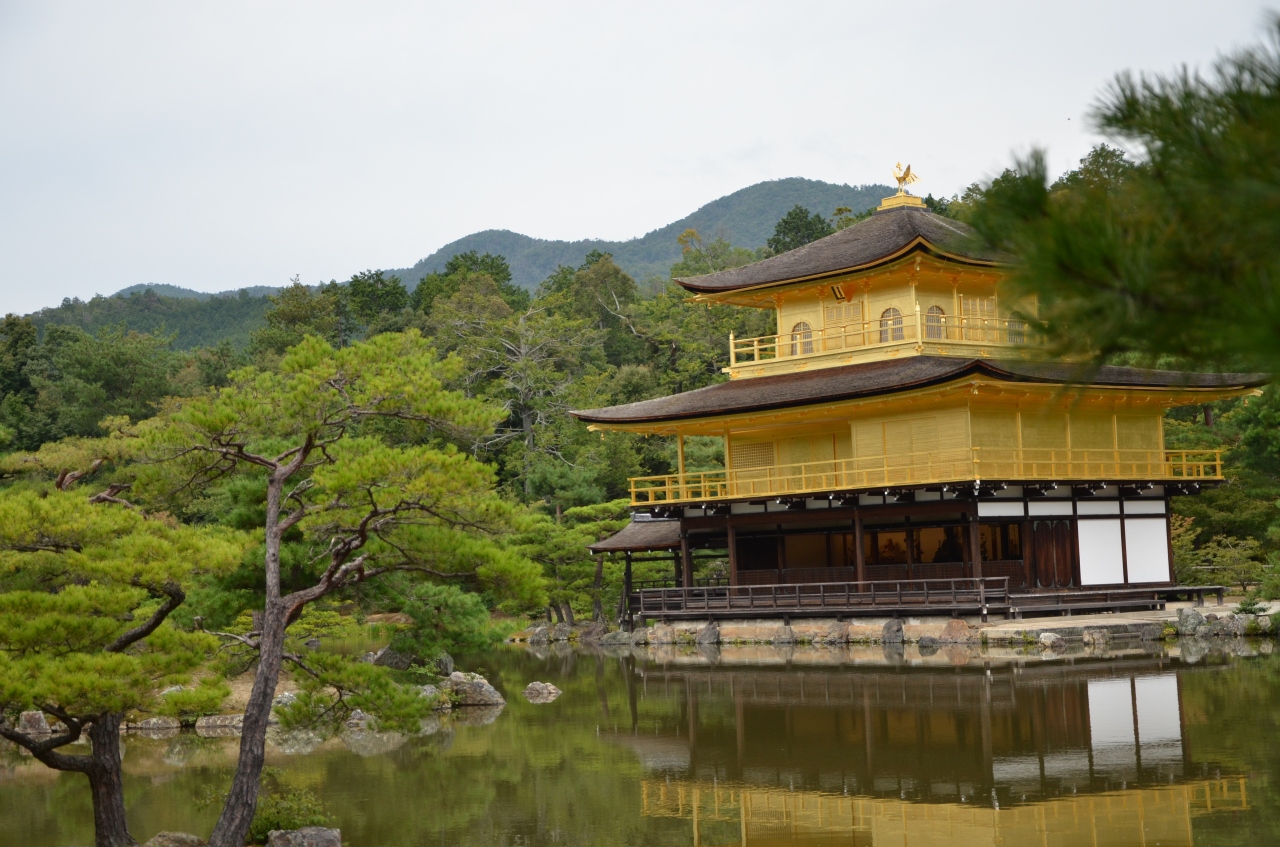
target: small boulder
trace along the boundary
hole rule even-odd
[[[363,663],[373,664],[377,656],[376,652],[367,652],[363,654],[359,661]]]
[[[550,640],[550,629],[546,626],[538,626],[533,629],[529,636],[528,643],[532,646],[544,646],[548,644]]]
[[[554,642],[567,642],[570,638],[572,634],[572,628],[566,621],[555,625],[552,629],[550,635],[550,640]]]
[[[706,624],[695,636],[695,643],[699,645],[709,645],[718,644],[720,640],[720,633],[718,625],[713,621]]]
[[[1061,635],[1051,632],[1045,632],[1040,634],[1038,642],[1044,649],[1051,651],[1061,651],[1065,646],[1065,642]]]
[[[814,640],[816,644],[833,645],[846,643],[848,636],[848,627],[843,623],[837,622],[833,622],[826,627]]]
[[[166,831],[158,833],[146,842],[142,847],[206,847],[207,842],[203,839],[189,833],[171,832]]]
[[[673,626],[662,624],[658,624],[650,628],[648,643],[652,645],[667,645],[676,643],[676,634]]]
[[[903,644],[904,638],[903,622],[899,619],[895,618],[889,620],[883,625],[881,633],[881,641],[885,644]]]
[[[1153,623],[1149,624],[1144,624],[1139,627],[1139,637],[1141,641],[1148,642],[1158,641],[1162,639],[1164,633],[1161,625]]]
[[[233,715],[226,715],[204,716],[197,719],[195,726],[196,734],[202,737],[228,737],[240,735],[243,727],[243,714],[235,714]]]
[[[639,628],[631,636],[631,642],[632,646],[642,646],[650,644],[651,634],[651,628]]]
[[[437,700],[437,704],[434,708],[438,711],[449,711],[453,707],[447,691],[442,690],[434,685],[427,684],[420,687],[420,694],[424,697]]]
[[[485,678],[477,674],[460,672],[455,671],[443,684],[453,693],[454,706],[482,706],[505,705],[505,699]]]
[[[452,656],[448,653],[442,651],[435,661],[435,667],[440,676],[447,677],[455,671],[455,662]]]
[[[371,716],[357,708],[353,710],[345,722],[345,728],[353,730],[361,730],[367,728],[371,720]]]
[[[155,716],[129,725],[129,730],[144,731],[155,731],[178,730],[181,728],[180,722],[177,718],[166,716]]]
[[[972,642],[974,638],[969,626],[965,621],[958,618],[952,618],[945,626],[938,640],[943,644],[966,644]]]
[[[1082,633],[1082,638],[1085,645],[1099,650],[1104,649],[1108,646],[1110,639],[1108,631],[1104,629],[1096,628],[1085,628]]]
[[[1215,634],[1213,623],[1206,623],[1201,624],[1195,628],[1193,635],[1195,638],[1202,639],[1212,638]]]
[[[390,668],[396,670],[408,670],[412,664],[413,658],[411,655],[395,651],[388,646],[383,648],[376,653],[373,662],[374,665]]]
[[[926,635],[919,638],[917,644],[918,649],[922,657],[926,657],[931,656],[937,653],[940,645],[939,639],[931,636]]]
[[[1194,635],[1197,629],[1201,626],[1205,624],[1205,618],[1193,608],[1183,608],[1178,610],[1176,627],[1179,635],[1186,636]]]
[[[530,683],[523,691],[524,697],[530,702],[536,704],[544,704],[552,702],[561,695],[562,691],[552,684],[534,681]]]
[[[1240,637],[1246,634],[1247,623],[1251,616],[1236,614],[1228,617],[1219,622],[1223,624],[1224,635],[1232,637]]]
[[[579,633],[578,637],[579,643],[600,643],[606,632],[605,624],[601,621],[594,621]]]
[[[622,630],[608,633],[602,637],[601,642],[602,646],[627,646],[632,644],[632,634]]]
[[[43,711],[25,711],[20,714],[16,727],[18,731],[27,735],[47,735],[52,732]]]
[[[286,831],[274,830],[269,833],[266,847],[342,847],[340,830],[320,827],[306,827],[298,830]]]

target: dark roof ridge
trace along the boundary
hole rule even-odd
[[[913,249],[935,248],[935,253],[988,265],[1001,263],[1006,258],[973,247],[964,242],[973,232],[966,224],[940,216],[924,208],[902,207],[878,212],[870,217],[823,238],[789,251],[743,266],[700,276],[675,278],[676,282],[688,290],[698,292],[732,291],[867,268],[908,255]]]

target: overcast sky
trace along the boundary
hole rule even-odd
[[[0,312],[24,312],[146,281],[213,290],[346,278],[362,268],[407,266],[452,240],[483,228],[505,228],[542,238],[631,238],[679,218],[711,200],[761,180],[795,176],[852,184],[889,181],[894,162],[911,163],[922,178],[915,190],[948,195],[997,172],[1033,145],[1044,146],[1057,169],[1071,167],[1098,139],[1087,124],[1088,109],[1114,74],[1124,69],[1166,71],[1182,63],[1204,66],[1222,52],[1260,40],[1268,4],[1256,2],[1027,2],[519,3],[20,2],[0,0]]]

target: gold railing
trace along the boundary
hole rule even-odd
[[[981,480],[1222,480],[1221,451],[1172,451],[1117,449],[1106,450],[1004,449],[975,447],[941,451],[906,453],[891,456],[820,461],[741,469],[692,472],[630,479],[632,505],[718,501],[735,499]]]
[[[847,350],[871,349],[921,341],[926,344],[952,342],[990,345],[1023,346],[1034,342],[1026,322],[1014,319],[975,318],[948,316],[929,316],[916,312],[899,317],[852,323],[837,326],[742,339],[730,335],[730,366],[782,359],[796,359]]]

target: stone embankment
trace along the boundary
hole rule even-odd
[[[851,621],[821,620],[765,620],[685,621],[654,625],[631,632],[594,630],[590,639],[580,637],[582,631],[561,623],[553,627],[538,625],[512,637],[511,641],[526,642],[533,648],[577,640],[609,647],[747,645],[917,644],[922,652],[955,645],[1036,646],[1042,650],[1061,651],[1072,645],[1101,650],[1117,643],[1152,642],[1180,637],[1206,639],[1280,635],[1270,616],[1234,613],[1221,606],[1222,612],[1205,614],[1194,608],[1179,609],[1175,620],[1107,615],[971,624],[961,619],[858,619]]]

